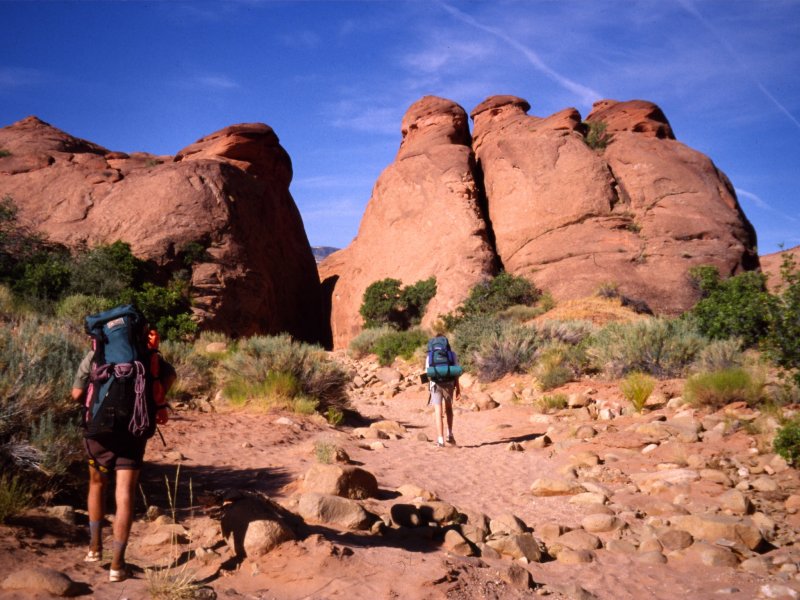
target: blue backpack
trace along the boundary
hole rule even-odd
[[[147,322],[141,313],[132,305],[124,305],[93,315],[87,316],[85,320],[85,331],[92,337],[94,349],[88,388],[86,394],[85,437],[91,439],[106,440],[121,434],[148,438],[155,432],[155,401],[153,395],[153,377],[149,374],[150,353],[147,347]]]
[[[426,372],[428,377],[431,381],[438,382],[453,381],[459,377],[463,372],[462,366],[456,364],[455,354],[452,351],[447,338],[443,336],[438,336],[429,340],[427,348],[428,366]]]

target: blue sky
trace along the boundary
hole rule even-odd
[[[573,105],[586,117],[595,99],[647,99],[662,106],[680,141],[709,155],[733,182],[747,216],[757,229],[761,254],[800,244],[800,216],[797,181],[800,169],[800,0],[702,0],[350,1],[84,1],[0,1],[0,127],[33,114],[70,133],[115,150],[173,154],[202,136],[237,122],[265,122],[274,128],[294,162],[292,190],[312,245],[346,246],[355,235],[376,178],[394,157],[400,142],[400,120],[410,104],[428,93],[458,101],[468,112],[490,95],[513,94],[529,100],[534,115],[544,116]]]

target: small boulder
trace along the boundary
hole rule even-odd
[[[360,530],[368,529],[372,522],[368,513],[356,502],[350,499],[334,495],[313,493],[306,493],[301,496],[298,506],[298,512],[303,518],[321,523],[329,524],[346,529]]]
[[[305,474],[301,487],[303,492],[312,492],[323,494],[334,495],[352,499],[360,499],[377,496],[378,486],[375,476],[363,469],[350,465],[340,465],[314,464]]]
[[[541,496],[574,495],[584,490],[576,481],[572,480],[548,478],[540,478],[535,480],[531,486],[531,493],[535,496]]]
[[[519,534],[502,535],[498,537],[490,539],[486,542],[487,545],[503,555],[509,556],[515,559],[524,558],[531,562],[541,562],[543,554],[539,544],[532,534],[528,533],[517,533]]]
[[[54,569],[42,567],[29,567],[12,573],[5,578],[0,585],[3,590],[23,590],[38,593],[45,593],[51,596],[64,597],[77,595],[79,586],[70,577],[63,573]]]

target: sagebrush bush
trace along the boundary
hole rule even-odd
[[[504,323],[498,333],[485,336],[473,354],[472,361],[477,371],[479,378],[483,381],[494,381],[507,374],[526,371],[531,365],[535,357],[538,345],[536,332],[534,328],[514,323]]]
[[[365,329],[352,340],[349,345],[349,352],[352,357],[358,359],[374,352],[374,346],[378,339],[394,331],[393,329],[387,326]]]
[[[538,382],[540,387],[544,392],[561,386],[572,380],[575,376],[575,372],[570,363],[571,348],[568,345],[560,343],[550,343],[541,352],[532,371]]]
[[[22,316],[6,322],[0,321],[0,467],[10,472],[28,471],[28,481],[34,489],[57,481],[66,474],[67,468],[81,452],[78,441],[79,431],[76,425],[79,408],[71,399],[70,392],[74,372],[88,349],[86,342],[58,320],[28,316]]]
[[[777,432],[773,442],[773,447],[774,451],[785,459],[790,464],[796,466],[800,465],[800,417],[796,417],[784,423]]]
[[[56,315],[60,318],[71,323],[80,330],[83,329],[85,317],[91,315],[99,313],[114,307],[114,302],[107,298],[95,295],[72,294],[62,298],[56,306]]]
[[[541,338],[546,341],[555,341],[567,344],[576,345],[582,342],[591,336],[597,329],[591,322],[583,320],[574,320],[566,321],[548,320],[537,324],[536,327]]]
[[[650,374],[657,377],[675,377],[683,375],[704,347],[708,344],[708,340],[698,333],[690,323],[684,320],[648,319],[640,321],[625,323],[612,323],[595,333],[588,342],[587,353],[594,367],[612,377],[621,377],[628,373],[636,371]]]
[[[629,401],[637,412],[641,413],[648,399],[654,390],[656,381],[652,376],[643,373],[633,372],[627,375],[619,384],[622,393],[625,399]]]
[[[175,369],[178,378],[169,392],[169,398],[190,403],[195,400],[203,398],[208,399],[213,394],[216,382],[215,373],[215,368],[224,355],[218,356],[209,354],[202,350],[209,342],[203,343],[202,338],[194,344],[186,342],[167,340],[161,344],[160,349],[162,355]]]
[[[271,373],[281,373],[290,375],[297,381],[301,395],[318,403],[318,409],[324,411],[330,406],[345,408],[347,403],[346,386],[350,378],[339,364],[329,360],[324,351],[319,347],[296,341],[286,334],[275,336],[255,336],[240,341],[236,349],[224,358],[219,365],[219,375],[222,385],[228,390],[247,390],[251,385],[257,392],[272,377]]]
[[[536,306],[516,305],[511,306],[497,313],[497,317],[501,320],[506,321],[511,321],[519,323],[523,323],[531,320],[543,314],[547,311],[537,304]]]
[[[417,329],[412,329],[414,330],[390,332],[379,338],[375,342],[373,346],[373,352],[378,356],[380,364],[384,366],[391,365],[395,358],[399,356],[409,361],[417,349],[425,345],[428,340],[428,336],[424,331]]]
[[[744,361],[744,355],[742,351],[742,341],[737,338],[722,340],[713,340],[706,347],[701,350],[692,366],[693,370],[700,372],[710,372],[736,368],[742,366]]]
[[[738,368],[696,374],[690,377],[686,382],[684,389],[684,398],[694,406],[703,406],[716,409],[733,402],[742,401],[754,406],[762,398],[763,382],[760,378],[754,377],[744,369]]]
[[[494,315],[473,315],[458,322],[452,332],[451,345],[458,355],[460,363],[466,367],[472,367],[474,354],[481,346],[485,340],[496,338],[503,334],[504,323]]]

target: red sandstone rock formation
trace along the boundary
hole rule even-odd
[[[763,272],[768,275],[767,285],[771,292],[778,292],[783,286],[783,281],[781,275],[781,269],[784,254],[788,254],[794,257],[795,263],[800,268],[800,245],[795,247],[766,255],[760,257],[760,264]]]
[[[160,268],[164,276],[183,266],[181,250],[192,242],[204,245],[208,259],[192,267],[191,284],[194,314],[204,326],[236,335],[287,331],[302,339],[319,341],[323,328],[318,277],[301,218],[288,189],[292,174],[291,163],[272,129],[260,123],[231,126],[202,139],[172,157],[114,152],[71,136],[32,116],[0,130],[0,147],[11,154],[0,159],[0,195],[12,197],[19,210],[19,219],[53,241],[75,248],[122,240],[130,244],[135,254]]]
[[[430,325],[438,315],[452,311],[461,303],[473,285],[493,271],[493,257],[481,211],[481,192],[475,181],[466,112],[450,100],[427,96],[410,106],[402,122],[402,140],[396,159],[379,177],[364,215],[357,236],[347,248],[333,254],[320,263],[320,273],[327,291],[331,293],[331,324],[335,347],[344,347],[363,327],[359,311],[365,289],[373,282],[390,277],[401,280],[406,286],[435,275],[437,282],[437,294],[428,307],[423,324]]]
[[[571,108],[544,119],[527,115],[528,103],[521,99],[502,95],[488,99],[471,112],[475,123],[473,147],[483,174],[489,214],[500,260],[507,271],[527,277],[560,300],[591,295],[602,282],[615,282],[624,295],[646,302],[657,313],[675,314],[689,308],[697,298],[686,276],[688,269],[699,264],[715,264],[724,276],[757,266],[754,231],[742,213],[730,183],[707,157],[674,140],[672,130],[659,108],[649,102],[598,102],[586,121],[605,123],[612,138],[605,150],[589,148],[584,142],[584,130],[577,112]]]

